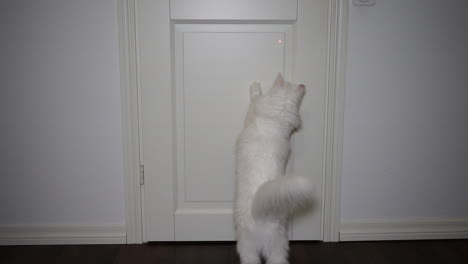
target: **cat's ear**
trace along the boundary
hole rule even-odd
[[[273,86],[280,87],[284,87],[285,83],[284,79],[281,73],[278,73]]]
[[[262,95],[262,91],[260,83],[256,82],[255,82],[251,84],[250,89],[250,96],[251,100],[252,100],[257,97]]]

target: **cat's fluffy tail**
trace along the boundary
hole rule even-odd
[[[286,218],[300,209],[311,205],[313,198],[313,185],[308,179],[296,176],[283,176],[265,183],[258,189],[255,195],[252,208],[252,213],[255,220],[272,219],[276,219],[281,220]]]

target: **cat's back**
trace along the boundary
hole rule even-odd
[[[282,175],[284,167],[289,151],[289,145],[286,139],[275,137],[258,130],[256,126],[252,125],[244,128],[237,140],[236,167],[236,172],[238,179],[238,183],[253,185],[250,187],[254,188],[266,181]]]

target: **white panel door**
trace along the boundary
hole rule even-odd
[[[304,128],[295,136],[290,170],[310,177],[317,186],[316,204],[311,212],[294,218],[291,225],[291,239],[304,240],[322,240],[321,232],[323,164],[327,22],[328,1],[292,1],[285,16],[276,11],[286,2],[279,0],[271,1],[272,11],[252,12],[259,6],[249,6],[248,1],[230,11],[219,10],[219,5],[204,9],[187,9],[182,0],[176,0],[170,5],[168,1],[138,1],[137,14],[140,26],[138,30],[141,122],[141,161],[145,169],[145,180],[142,190],[144,241],[234,240],[232,212],[235,182],[234,176],[235,144],[236,138],[243,126],[243,121],[249,102],[249,84],[257,80],[267,89],[279,71],[289,80],[306,84],[307,91],[302,110]],[[211,1],[201,0],[197,3],[206,5]],[[251,11],[242,13],[242,8]]]

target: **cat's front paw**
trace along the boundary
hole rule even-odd
[[[260,96],[262,95],[262,91],[261,86],[259,82],[253,82],[250,87],[250,95],[251,99],[256,98],[254,97]]]

